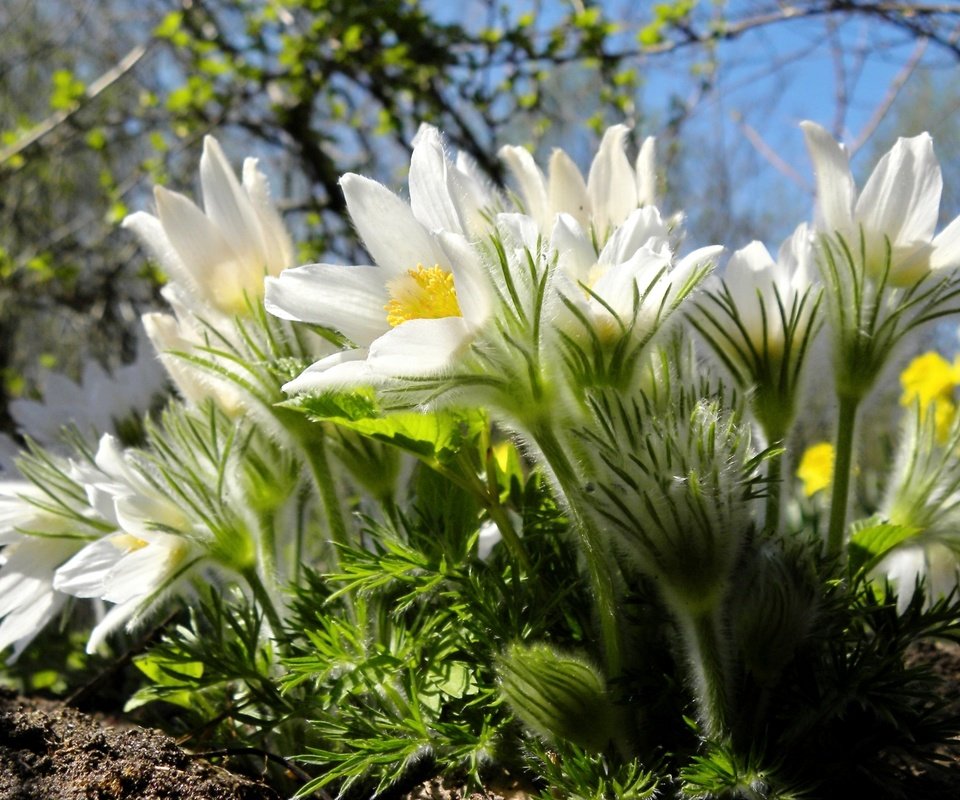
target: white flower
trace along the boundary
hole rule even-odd
[[[43,397],[42,401],[19,399],[10,402],[9,411],[20,432],[44,446],[56,445],[64,425],[73,424],[82,435],[91,435],[93,441],[102,433],[116,432],[118,423],[131,417],[139,417],[148,411],[156,398],[167,390],[166,379],[145,342],[145,337],[140,337],[135,360],[108,373],[97,361],[86,362],[79,384],[61,374],[45,370],[41,373],[39,382]]]
[[[621,124],[607,129],[585,180],[568,154],[559,149],[554,151],[549,162],[548,179],[539,169],[529,151],[521,147],[505,146],[500,151],[500,156],[517,179],[527,213],[535,219],[543,232],[547,233],[553,228],[557,214],[564,213],[571,215],[583,229],[592,230],[599,242],[604,242],[609,234],[626,220],[636,208],[655,205],[654,139],[650,136],[643,142],[635,165],[631,165],[623,148],[629,129]]]
[[[197,303],[209,306],[229,316],[246,313],[248,302],[257,303],[262,296],[264,275],[277,275],[293,263],[293,247],[281,219],[271,204],[266,178],[257,167],[257,160],[248,158],[243,165],[242,185],[237,179],[216,140],[208,136],[204,140],[200,169],[204,211],[183,195],[157,187],[155,193],[158,217],[140,211],[127,217],[123,224],[134,231],[168,273],[172,283],[181,286]]]
[[[791,335],[795,339],[802,337],[810,323],[812,304],[806,303],[802,311],[798,306],[811,287],[813,275],[813,252],[807,225],[802,225],[782,244],[775,262],[762,242],[756,241],[733,253],[725,269],[724,282],[742,328],[755,352],[775,355],[782,352],[792,309],[797,309],[800,313]]]
[[[612,341],[629,331],[641,338],[653,332],[683,296],[684,290],[700,268],[723,249],[717,246],[700,248],[675,263],[667,239],[667,230],[656,208],[634,210],[613,233],[597,256],[591,238],[574,217],[564,214],[558,216],[551,238],[551,246],[558,253],[556,286],[576,319],[587,320],[600,341]],[[560,327],[568,327],[573,322],[560,320]]]
[[[490,299],[481,257],[467,239],[476,224],[476,197],[463,191],[464,176],[445,158],[438,133],[424,128],[416,140],[409,177],[411,200],[410,206],[379,183],[351,173],[340,179],[350,216],[376,266],[308,265],[284,271],[279,278],[267,278],[265,303],[268,311],[281,318],[312,323],[337,331],[351,342],[355,349],[320,360],[283,389],[291,393],[372,382],[387,376],[435,375],[449,368],[466,348],[490,313]]]
[[[94,628],[87,645],[88,652],[94,651],[109,633],[128,621],[136,621],[189,575],[191,569],[205,554],[190,537],[178,532],[191,530],[191,521],[181,508],[154,488],[130,463],[116,441],[111,436],[103,436],[95,458],[96,468],[78,468],[77,478],[84,483],[91,506],[118,527],[118,531],[88,544],[57,569],[53,584],[56,590],[79,597],[98,598],[116,604]]]
[[[16,659],[47,623],[51,621],[66,601],[67,596],[53,588],[54,571],[83,545],[83,540],[63,535],[70,533],[68,520],[45,511],[31,501],[44,498],[39,489],[31,484],[11,481],[0,484],[0,545],[4,545],[0,561],[0,651],[13,645],[12,659]]]
[[[190,404],[199,404],[210,398],[227,414],[234,416],[242,412],[249,404],[249,399],[244,397],[236,384],[215,375],[212,371],[202,369],[186,360],[183,356],[198,355],[207,360],[215,360],[213,355],[200,349],[206,344],[199,326],[192,315],[183,312],[178,316],[157,312],[144,314],[141,319],[146,332],[170,378],[183,398]],[[232,365],[223,362],[222,367],[228,371]]]
[[[960,216],[935,237],[942,187],[941,169],[934,154],[932,138],[926,133],[910,138],[901,138],[879,162],[859,195],[843,148],[820,126],[808,121],[801,123],[815,172],[817,188],[817,228],[825,234],[839,234],[856,256],[860,251],[862,234],[866,257],[866,273],[876,279],[882,275],[886,267],[887,240],[891,249],[889,280],[893,286],[910,286],[922,279],[929,271],[960,267]]]
[[[924,607],[928,607],[930,603],[951,594],[957,587],[960,576],[960,568],[955,551],[945,544],[934,540],[900,546],[882,560],[871,573],[874,577],[885,575],[894,587],[897,595],[897,610],[902,614],[908,607],[920,580],[924,583]]]

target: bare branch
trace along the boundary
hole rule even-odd
[[[881,101],[854,141],[849,147],[851,157],[868,141],[889,111],[899,93],[920,62],[929,44],[929,39],[923,38],[918,40],[910,57],[894,77]]]
[[[78,112],[134,68],[147,53],[152,41],[136,45],[115,65],[89,84],[82,98],[67,108],[59,110],[34,127],[23,136],[0,150],[0,167],[51,133],[71,118]]]
[[[734,122],[760,155],[764,157],[774,168],[806,192],[812,192],[813,188],[803,176],[782,158],[778,155],[776,151],[767,144],[759,133],[743,119],[741,114],[735,112],[730,115]]]

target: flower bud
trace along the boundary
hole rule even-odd
[[[615,734],[615,709],[607,693],[604,678],[597,670],[582,660],[560,652],[545,644],[528,645],[514,644],[500,657],[499,672],[503,695],[518,718],[536,733],[546,739],[568,741],[594,753],[603,750]]]

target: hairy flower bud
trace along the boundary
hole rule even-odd
[[[605,680],[599,672],[585,661],[560,652],[546,644],[526,645],[514,644],[500,657],[499,666],[502,692],[513,711],[531,730],[548,740],[565,740],[590,751],[601,751],[615,735],[615,710],[606,690]]]

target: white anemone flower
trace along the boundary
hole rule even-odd
[[[630,163],[624,148],[629,129],[623,125],[614,125],[605,132],[586,179],[566,152],[557,148],[551,156],[547,176],[539,169],[529,151],[522,147],[504,146],[499,155],[516,178],[527,213],[535,219],[543,232],[547,233],[553,228],[557,214],[564,213],[571,215],[583,229],[592,230],[601,243],[639,207],[656,205],[656,177],[654,165],[655,144],[652,136],[644,140],[634,165]]]
[[[918,585],[922,580],[924,595],[924,608],[929,607],[930,603],[947,596],[956,590],[960,579],[960,565],[956,552],[943,542],[933,540],[905,544],[897,548],[882,560],[871,573],[874,577],[885,576],[896,590],[898,613],[902,614],[910,604]]]
[[[243,165],[242,183],[238,181],[217,141],[209,136],[204,139],[200,170],[204,210],[184,196],[157,186],[155,190],[157,216],[138,211],[127,217],[123,224],[134,231],[168,274],[173,284],[181,286],[196,301],[229,316],[246,313],[248,302],[256,303],[263,296],[263,276],[278,274],[293,263],[293,247],[286,229],[271,203],[266,177],[258,168],[256,159],[248,158]]]
[[[83,435],[94,441],[102,434],[116,432],[118,424],[133,417],[140,417],[149,410],[156,399],[167,392],[166,376],[154,359],[145,336],[140,336],[135,361],[120,366],[110,372],[93,359],[84,365],[80,381],[76,382],[62,374],[47,370],[41,372],[38,381],[43,400],[17,399],[10,403],[9,411],[20,433],[47,447],[57,445],[64,426],[72,425]]]
[[[3,547],[0,560],[0,651],[12,646],[11,660],[15,660],[35,637],[55,616],[67,601],[67,595],[56,590],[53,584],[55,571],[82,547],[83,541],[69,536],[69,520],[44,511],[31,501],[43,498],[39,489],[31,484],[19,481],[8,481],[0,484],[0,543]]]
[[[103,436],[95,458],[96,470],[87,469],[77,476],[84,481],[89,501],[94,508],[117,526],[118,530],[86,545],[56,571],[53,584],[56,590],[79,597],[96,598],[115,604],[92,631],[86,648],[92,653],[110,633],[125,623],[133,624],[189,575],[191,570],[203,557],[202,549],[189,537],[176,532],[191,529],[190,520],[179,506],[152,487],[128,461],[116,440],[109,436]]]
[[[724,283],[737,314],[737,318],[754,352],[775,356],[782,353],[792,309],[798,308],[799,314],[790,333],[792,340],[803,337],[812,320],[812,304],[807,302],[802,310],[798,306],[813,285],[815,271],[810,230],[803,224],[781,245],[776,261],[761,242],[754,241],[733,253],[725,268]]]
[[[158,311],[142,315],[142,323],[148,337],[159,355],[160,360],[180,394],[189,404],[198,405],[209,399],[230,416],[237,416],[247,408],[249,401],[235,384],[187,361],[184,356],[199,355],[208,360],[215,360],[212,355],[201,350],[205,345],[202,333],[194,317],[188,313],[181,313],[176,316]],[[229,370],[232,364],[223,363],[224,369]]]
[[[892,252],[888,281],[895,286],[912,286],[932,271],[960,267],[960,217],[956,218],[938,235],[934,235],[938,220],[942,186],[941,170],[933,150],[932,138],[926,133],[910,138],[900,138],[889,152],[882,157],[858,196],[846,152],[821,126],[808,121],[801,124],[815,172],[817,189],[817,228],[825,234],[840,234],[854,254],[860,253],[862,235],[866,259],[865,268],[868,275],[876,279],[882,275],[886,267],[887,241]]]
[[[409,205],[378,182],[350,173],[340,179],[350,216],[375,265],[352,266],[313,264],[283,271],[279,278],[267,278],[265,304],[269,312],[284,319],[312,323],[337,331],[349,340],[353,349],[320,360],[283,388],[288,394],[375,382],[383,378],[440,374],[453,365],[488,318],[491,307],[490,292],[480,254],[468,240],[477,225],[477,195],[461,192],[465,179],[444,154],[438,133],[425,127],[415,141],[409,179],[411,200]]]
[[[642,339],[651,334],[670,312],[697,271],[719,254],[723,248],[717,245],[701,248],[676,261],[667,242],[667,231],[657,210],[653,207],[634,210],[622,225],[617,228],[598,255],[593,246],[591,237],[571,215],[562,214],[557,218],[550,244],[557,253],[557,288],[575,317],[588,322],[600,341],[613,341],[628,331]]]

